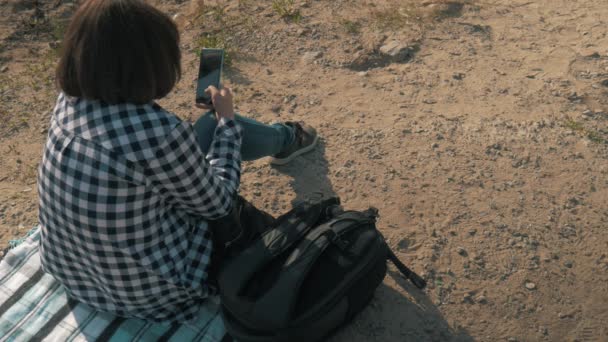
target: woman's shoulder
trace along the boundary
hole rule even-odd
[[[126,154],[137,153],[154,150],[182,121],[181,119],[154,102],[144,104],[126,103],[111,104],[96,100],[71,97],[61,93],[59,97],[55,112],[65,129],[83,138],[98,143],[107,148],[119,150]]]

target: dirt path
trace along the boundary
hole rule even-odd
[[[336,341],[506,340],[511,341],[608,341],[608,162],[608,3],[604,0],[373,1],[297,1],[283,20],[270,1],[221,2],[218,8],[210,0],[202,10],[195,1],[155,1],[182,26],[184,78],[172,95],[160,103],[185,119],[196,119],[192,101],[198,47],[205,44],[226,45],[234,58],[226,80],[236,88],[240,112],[263,121],[304,120],[317,127],[323,139],[319,149],[286,167],[274,168],[261,161],[244,164],[242,193],[257,205],[279,214],[300,200],[337,193],[348,208],[378,207],[382,216],[379,225],[398,254],[412,268],[424,274],[431,286],[422,294],[391,271],[370,307],[348,329],[338,334]],[[3,0],[0,4],[0,71],[0,118],[0,237],[3,242],[24,232],[36,222],[35,172],[54,95],[52,84],[53,45],[61,30],[60,19],[71,13],[73,5],[59,1],[57,7],[43,6],[47,21],[35,22],[33,1]]]

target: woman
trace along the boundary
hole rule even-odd
[[[317,139],[315,130],[303,124],[289,123],[270,126],[234,115],[231,89],[208,88],[214,112],[203,115],[193,127],[153,102],[168,94],[180,77],[179,35],[175,24],[164,14],[140,0],[86,0],[74,15],[66,33],[63,51],[57,69],[57,83],[61,90],[52,117],[49,135],[39,172],[40,217],[42,237],[40,248],[43,268],[63,284],[70,296],[97,309],[123,316],[159,321],[185,322],[195,317],[202,299],[215,291],[209,284],[209,266],[213,243],[207,220],[219,218],[229,213],[239,186],[241,161],[274,155],[274,163],[286,163],[296,156],[313,148]]]

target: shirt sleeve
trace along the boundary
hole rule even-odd
[[[147,167],[148,176],[150,180],[169,204],[190,214],[208,219],[216,219],[226,215],[230,212],[234,198],[240,183],[240,176],[242,129],[236,121],[222,118],[218,123],[206,158],[197,143],[195,132],[188,122],[181,122],[170,132],[165,141],[156,151],[154,160],[149,161]]]

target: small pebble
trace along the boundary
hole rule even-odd
[[[572,268],[573,266],[573,262],[569,260],[568,260],[564,262],[564,266],[568,268]]]
[[[5,72],[8,70],[8,66],[4,65],[6,66],[2,66],[0,69],[0,72],[4,73]]]
[[[311,62],[322,56],[324,54],[320,51],[311,51],[304,53],[304,55],[302,56],[302,60],[307,62]]]
[[[457,72],[459,73],[454,73],[452,76],[453,79],[457,80],[461,80],[463,79],[465,75],[464,73],[461,73]]]
[[[457,251],[459,255],[464,256],[468,255],[467,254],[466,250],[462,247],[457,247]]]
[[[525,285],[525,287],[529,290],[535,290],[536,288],[536,284],[531,282],[527,282]]]
[[[467,293],[463,295],[463,303],[468,303],[472,302],[472,298],[470,294],[468,293]]]

